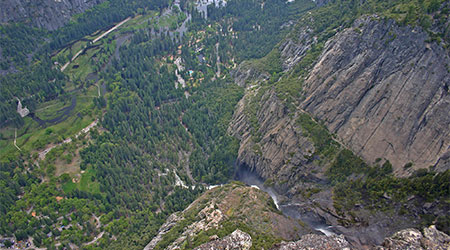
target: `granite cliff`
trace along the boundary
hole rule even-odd
[[[450,94],[449,89],[450,79],[448,51],[435,42],[429,42],[427,34],[420,29],[397,25],[393,20],[381,20],[374,16],[370,16],[356,20],[352,27],[341,32],[328,42],[319,58],[304,83],[304,100],[301,105],[302,108],[324,123],[332,133],[336,133],[342,141],[346,145],[368,162],[372,163],[378,158],[386,158],[391,162],[399,175],[405,174],[403,166],[410,162],[414,165],[410,170],[432,166],[441,171],[450,168],[449,156],[450,152]]]
[[[450,61],[448,48],[434,41],[421,28],[398,24],[394,20],[381,18],[375,14],[358,18],[346,28],[339,30],[323,44],[317,56],[310,65],[302,65],[302,61],[310,56],[312,48],[319,47],[318,36],[306,25],[297,29],[276,47],[279,53],[281,70],[279,80],[257,68],[251,69],[256,63],[246,63],[237,68],[233,75],[237,84],[246,87],[246,94],[238,104],[228,131],[240,141],[237,162],[238,168],[246,168],[258,175],[282,194],[281,204],[296,204],[299,213],[313,213],[335,227],[333,231],[346,235],[353,246],[364,247],[383,244],[383,239],[402,229],[418,226],[428,216],[438,217],[445,214],[445,207],[435,203],[427,209],[420,207],[424,200],[414,196],[405,198],[404,209],[397,205],[391,205],[396,214],[368,209],[357,203],[344,213],[337,212],[334,189],[327,172],[336,160],[336,152],[351,151],[368,165],[381,165],[384,161],[392,163],[393,174],[397,177],[413,176],[418,169],[429,169],[439,172],[450,170],[450,91]],[[313,132],[303,122],[306,115],[320,130],[328,130],[330,134]],[[380,198],[392,204],[396,204],[389,195],[381,193]],[[298,75],[293,74],[300,64],[305,73]],[[366,173],[356,171],[349,178],[354,179]],[[286,97],[283,91],[295,92],[295,96]]]
[[[305,143],[294,122],[298,112],[307,112],[318,121],[322,122],[343,146],[347,147],[371,165],[379,158],[389,160],[393,165],[396,174],[400,176],[410,175],[415,169],[432,167],[438,171],[444,171],[450,168],[450,115],[449,111],[450,101],[449,88],[450,78],[448,50],[434,42],[429,41],[428,35],[418,27],[400,26],[392,20],[383,20],[375,16],[366,16],[355,21],[352,27],[345,29],[337,34],[326,43],[322,52],[303,81],[302,86],[301,98],[295,102],[296,110],[288,110],[285,104],[277,96],[273,89],[258,95],[261,90],[258,84],[268,79],[267,73],[256,74],[257,69],[250,69],[247,64],[240,66],[234,74],[236,83],[249,86],[246,97],[240,102],[230,126],[230,132],[241,139],[239,161],[251,167],[258,166],[258,172],[265,178],[269,177],[262,169],[273,168],[278,172],[283,165],[306,166],[304,156],[314,151],[310,143]],[[288,73],[306,54],[315,41],[307,28],[300,30],[296,39],[287,39],[279,47],[283,69]],[[255,158],[249,155],[253,150],[249,139],[252,135],[250,117],[246,111],[251,98],[261,108],[256,111],[258,126],[254,126],[263,141],[260,155]],[[296,162],[289,164],[281,163],[283,157],[285,163],[290,157]],[[404,166],[409,163],[413,165],[406,170]],[[267,160],[261,165],[262,158]]]
[[[105,0],[47,0],[41,1],[19,0],[1,0],[0,17],[0,23],[13,22],[20,22],[29,23],[37,27],[50,30],[54,30],[61,27],[68,22],[73,15],[81,13],[94,6],[104,1]]]

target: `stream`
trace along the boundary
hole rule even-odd
[[[259,177],[256,173],[251,171],[245,167],[238,167],[235,175],[235,179],[244,183],[252,187],[257,188],[269,194],[273,200],[277,209],[281,211],[285,215],[292,218],[301,220],[307,224],[312,228],[317,231],[327,236],[336,234],[332,230],[332,226],[326,224],[324,220],[320,218],[312,212],[302,212],[299,208],[303,205],[298,203],[280,202],[280,200],[283,200],[283,196],[278,193],[274,188],[264,185],[264,180]]]

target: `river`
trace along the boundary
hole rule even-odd
[[[320,218],[312,212],[302,212],[299,208],[304,204],[296,203],[285,202],[286,198],[281,195],[273,188],[269,186],[264,185],[264,181],[255,173],[244,167],[238,167],[235,175],[235,179],[244,183],[248,185],[259,189],[269,194],[273,200],[278,210],[280,210],[283,214],[292,218],[301,220],[317,231],[322,233],[327,236],[335,234],[332,230],[332,226],[326,224],[324,220]],[[281,199],[284,202],[280,202]]]

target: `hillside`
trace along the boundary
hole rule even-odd
[[[333,8],[337,2],[324,7],[311,12],[299,22],[290,34],[262,59],[244,62],[231,73],[236,83],[247,88],[244,97],[239,101],[228,131],[240,141],[237,162],[242,172],[249,170],[278,191],[282,205],[297,204],[297,214],[313,213],[323,218],[337,232],[345,234],[353,244],[370,245],[381,244],[384,238],[403,228],[438,222],[441,229],[448,230],[448,193],[440,187],[448,187],[449,113],[448,85],[450,74],[448,67],[450,63],[447,42],[435,42],[422,26],[409,26],[397,20],[384,18],[385,12],[378,15],[361,13],[359,18],[345,24],[349,15],[345,8],[340,12]],[[321,18],[327,14],[336,18],[325,21]],[[350,9],[355,8],[351,3],[339,2]],[[426,210],[422,208],[423,203],[430,204]],[[440,12],[447,11],[445,2]]]
[[[198,250],[217,249],[270,249],[274,250],[315,249],[319,250],[332,249],[354,249],[355,245],[350,244],[343,235],[330,234],[324,235],[307,227],[303,221],[294,219],[280,214],[270,196],[254,187],[246,186],[239,182],[224,185],[207,191],[184,210],[170,215],[166,222],[160,228],[157,235],[146,246],[143,250],[164,249],[194,249]],[[380,245],[373,248],[385,250],[390,249],[444,249],[449,246],[449,236],[438,230],[433,226],[423,229],[423,233],[416,229],[408,228],[400,231],[385,239]]]
[[[23,6],[23,12],[8,14],[12,19],[0,28],[0,243],[0,247],[63,249],[294,249],[302,247],[368,249],[373,248],[400,249],[406,246],[448,248],[450,197],[450,103],[449,2],[440,0],[394,1],[369,0],[363,3],[349,0],[322,1],[238,0],[220,1],[106,0],[101,3],[64,1],[38,5],[8,1],[9,6]],[[41,17],[50,22],[47,28]]]
[[[145,249],[194,249],[202,244],[214,239],[221,238],[230,234],[236,230],[244,230],[250,237],[250,246],[254,249],[268,248],[278,241],[285,240],[292,240],[297,238],[302,235],[313,231],[302,222],[290,219],[279,213],[269,195],[253,187],[248,187],[239,183],[232,183],[206,191],[206,192],[181,213],[172,214],[159,231],[158,235],[147,245]],[[242,249],[246,247],[241,246],[236,248]]]
[[[395,174],[405,175],[403,166],[410,162],[414,165],[408,171],[432,166],[439,171],[444,171],[450,168],[448,157],[450,153],[450,136],[448,110],[450,102],[449,88],[450,76],[448,65],[450,61],[448,50],[434,42],[430,42],[427,34],[419,28],[401,27],[393,21],[382,21],[376,16],[369,16],[355,21],[351,27],[339,33],[323,47],[323,51],[303,83],[304,97],[301,107],[326,125],[330,132],[336,134],[345,144],[369,163],[374,163],[377,158],[385,158],[393,164]]]

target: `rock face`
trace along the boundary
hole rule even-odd
[[[16,98],[16,99],[18,102],[17,109],[17,113],[19,113],[19,114],[22,118],[26,116],[30,113],[29,109],[25,107],[23,107],[21,102],[20,99]]]
[[[450,237],[444,233],[436,229],[437,228],[433,225],[424,229],[423,235],[419,230],[410,228],[396,232],[393,236],[386,238],[382,246],[375,247],[374,249],[381,250],[446,250],[450,248]],[[271,250],[290,250],[299,249],[336,250],[353,249],[349,243],[344,237],[343,235],[334,235],[328,236],[322,235],[308,234],[303,236],[302,236],[300,240],[293,242],[285,242],[275,245]]]
[[[215,240],[204,244],[194,249],[197,250],[226,250],[248,250],[251,248],[252,244],[252,240],[251,236],[247,233],[241,231],[241,230],[237,229],[231,234],[227,236],[222,239]]]
[[[324,123],[331,132],[339,137],[341,142],[369,163],[373,163],[377,158],[385,158],[393,164],[395,173],[399,176],[405,176],[417,169],[432,166],[439,172],[450,168],[450,73],[447,68],[450,63],[449,52],[434,42],[427,42],[428,35],[419,29],[398,25],[393,21],[383,21],[374,16],[357,19],[353,26],[340,32],[326,43],[322,53],[303,83],[303,98],[298,107]],[[250,154],[253,146],[248,139],[249,120],[246,113],[245,98],[249,99],[257,94],[249,92],[239,105],[230,126],[230,132],[241,140],[241,147],[239,153],[239,161],[251,166],[258,166],[259,173],[264,177],[264,169],[271,168],[281,171],[288,161],[286,153],[294,154],[295,166],[305,166],[305,159],[312,146],[296,135],[299,131],[292,127],[294,114],[287,112],[274,93],[269,94],[257,101],[261,107],[256,115],[259,125],[258,132],[262,137],[260,155]],[[308,29],[300,29],[295,40],[287,39],[279,47],[284,71],[290,70],[302,59],[314,41]],[[250,81],[260,81],[266,79],[266,75],[250,68],[249,65],[241,65],[233,75],[237,83],[243,85]],[[403,167],[408,163],[414,164],[408,170]]]
[[[408,229],[402,230],[394,234],[392,237],[386,238],[382,246],[381,246],[376,249],[383,250],[404,250],[402,249],[415,250],[429,249],[432,250],[446,250],[450,248],[450,237],[444,233],[436,229],[434,225],[433,225],[428,228],[425,228],[423,234],[419,231],[415,229]]]
[[[105,0],[43,0],[39,1],[27,0],[2,0],[0,11],[0,23],[13,22],[24,22],[28,23],[31,22],[34,26],[50,30],[54,30],[62,26],[69,21],[71,16],[81,13],[94,6],[104,1]]]
[[[427,43],[428,35],[419,29],[398,26],[394,21],[384,21],[372,16],[359,19],[349,28],[339,33],[326,44],[323,52],[304,83],[305,99],[300,107],[324,122],[330,131],[337,134],[345,144],[371,164],[378,158],[386,158],[393,164],[395,172],[399,175],[404,175],[403,165],[413,162],[412,170],[436,165],[437,170],[449,169],[450,133],[450,73],[447,68],[450,63],[448,52],[434,42]]]
[[[273,182],[277,191],[286,195],[280,203],[306,204],[305,209],[321,217],[330,225],[337,226],[334,231],[345,235],[351,244],[357,246],[372,246],[381,244],[385,237],[399,230],[418,225],[416,220],[397,217],[381,212],[375,216],[361,208],[358,226],[340,227],[342,219],[334,211],[331,192],[322,191],[307,198],[300,193],[304,190],[316,188],[327,181],[324,172],[331,163],[315,153],[316,149],[312,140],[297,122],[297,118],[305,112],[324,124],[342,146],[351,150],[371,165],[377,158],[385,158],[393,164],[394,172],[397,176],[407,176],[417,169],[432,166],[439,172],[450,168],[450,71],[446,68],[450,63],[448,50],[433,42],[427,42],[428,35],[420,29],[397,25],[394,21],[382,20],[375,16],[367,16],[356,20],[353,26],[340,31],[326,43],[321,54],[311,67],[311,71],[304,77],[302,98],[285,103],[277,95],[275,86],[267,84],[255,84],[266,79],[265,75],[244,65],[233,74],[237,83],[247,87],[246,94],[238,104],[228,131],[240,141],[237,162],[238,166],[248,168],[264,179]],[[289,71],[307,54],[307,50],[315,40],[309,29],[297,29],[297,35],[287,39],[278,46],[283,70]],[[412,167],[405,169],[405,163],[413,163]],[[429,213],[443,214],[439,212],[425,211]],[[423,213],[419,210],[416,215]]]
[[[345,236],[339,235],[340,236],[334,235],[330,236],[311,234],[303,235],[300,240],[293,242],[284,242],[277,245],[272,248],[272,250],[304,250],[308,249],[323,250],[350,250],[350,245],[344,237]]]
[[[353,231],[347,231],[345,235],[331,233],[327,235],[312,234],[312,230],[298,226],[295,219],[288,218],[276,212],[275,208],[270,203],[270,197],[258,189],[237,183],[232,183],[209,190],[183,211],[170,216],[160,229],[158,234],[144,249],[149,250],[157,247],[165,249],[182,249],[186,246],[197,250],[228,249],[249,249],[258,246],[258,240],[270,242],[269,238],[274,236],[276,240],[271,242],[279,242],[279,239],[285,240],[280,243],[266,245],[263,249],[282,250],[299,249],[338,250],[362,249],[395,250],[405,249],[416,250],[428,249],[437,250],[446,250],[450,248],[450,237],[433,226],[424,229],[422,233],[415,229],[409,228],[393,233],[392,237],[382,238],[379,244],[355,244],[354,238],[358,238],[358,231],[365,228],[358,228]],[[369,230],[364,233],[380,234],[375,231]],[[229,230],[230,234],[223,234],[224,230]],[[165,241],[167,245],[157,245]],[[226,235],[219,239],[218,235]],[[171,235],[165,239],[166,234]],[[203,238],[199,243],[198,238]],[[229,227],[233,224],[235,228]]]
[[[180,217],[175,213],[175,214],[170,215],[168,219],[166,221],[160,228],[157,235],[145,246],[144,250],[147,250],[154,249],[157,244],[162,240],[164,235],[170,231],[176,224],[176,223],[182,219],[184,218]]]
[[[247,167],[265,179],[273,179],[274,175],[279,182],[284,182],[292,188],[297,184],[298,178],[303,178],[320,181],[319,177],[312,172],[320,173],[321,168],[310,159],[306,158],[315,151],[313,143],[307,137],[303,136],[302,130],[295,122],[295,118],[297,114],[289,114],[286,108],[281,102],[273,90],[269,90],[264,93],[260,100],[254,100],[259,90],[257,89],[252,92],[248,91],[244,97],[238,104],[228,131],[241,141],[237,160],[238,165],[242,165]],[[261,105],[254,116],[258,123],[258,127],[253,128],[250,121],[251,117],[246,111],[253,101]]]
[[[269,79],[270,77],[269,73],[263,72],[251,66],[253,65],[247,61],[240,64],[239,65],[236,69],[231,72],[231,76],[235,79],[235,83],[239,85],[240,86],[245,86],[248,80],[258,81],[265,80]]]
[[[281,56],[282,62],[282,67],[284,71],[290,70],[305,56],[307,52],[311,47],[313,40],[311,33],[312,33],[312,30],[307,28],[301,28],[296,32],[295,41],[292,39],[287,39],[281,44],[279,48]]]

